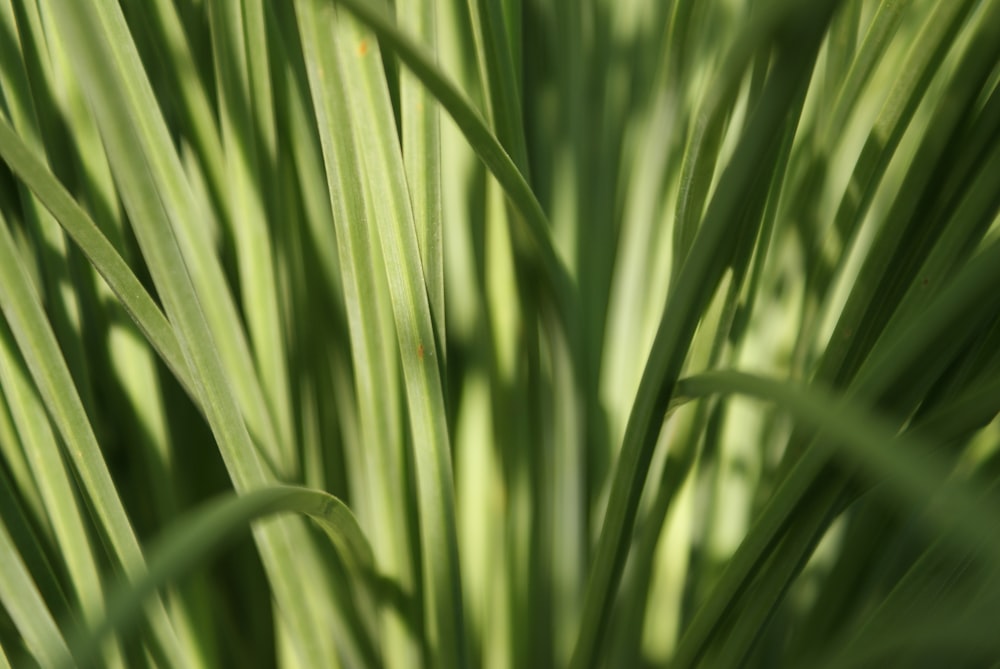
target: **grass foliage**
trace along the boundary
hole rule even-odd
[[[1000,586],[1000,0],[286,0],[0,0],[0,667],[675,667],[997,666]]]

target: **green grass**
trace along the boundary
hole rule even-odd
[[[740,667],[999,666],[1000,586],[1000,0],[467,0],[0,0],[0,667]]]

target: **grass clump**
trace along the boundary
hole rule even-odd
[[[0,666],[320,667],[695,666],[989,666],[1000,654],[993,623],[1000,611],[998,505],[1000,325],[1000,3],[996,0],[635,1],[99,0],[92,2],[0,1]]]

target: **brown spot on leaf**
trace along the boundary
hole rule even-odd
[[[358,52],[360,56],[365,56],[368,50],[367,40],[361,40],[358,47]]]

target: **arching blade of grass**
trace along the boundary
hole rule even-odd
[[[810,424],[821,431],[821,447],[829,453],[839,455],[856,463],[870,480],[881,484],[904,505],[920,509],[931,499],[939,502],[929,519],[945,532],[955,531],[954,539],[962,541],[969,550],[987,549],[995,560],[1000,559],[1000,539],[995,532],[995,520],[980,501],[989,497],[984,491],[975,490],[975,483],[950,481],[943,475],[950,469],[935,454],[929,443],[917,436],[907,433],[900,435],[893,425],[866,411],[854,402],[836,399],[830,392],[739,372],[706,372],[678,381],[678,392],[693,398],[716,394],[744,394],[776,403],[778,407],[790,413],[795,420]]]
[[[1000,465],[1000,69],[1000,0],[87,0],[0,0],[0,533],[1,665],[100,664],[212,667],[662,667],[804,667],[886,663],[980,666],[997,656],[990,625],[1000,609],[996,508]],[[345,500],[371,547],[370,568],[359,569],[305,517],[262,511],[273,486],[291,481]],[[219,495],[232,497],[159,535],[181,513]],[[132,633],[119,636],[106,616],[112,593],[118,617]],[[239,534],[233,550],[211,561],[206,552]],[[146,537],[165,537],[147,554]]]
[[[925,439],[910,432],[900,435],[893,424],[864,410],[858,404],[836,398],[832,393],[737,372],[711,372],[680,380],[678,391],[695,397],[713,393],[741,393],[774,402],[795,419],[820,430],[822,451],[858,465],[866,480],[879,484],[881,494],[896,498],[898,506],[926,513],[927,522],[956,549],[983,556],[984,563],[995,565],[1000,553],[991,503],[997,498],[973,479],[949,477],[950,467]],[[764,600],[759,590],[740,607],[740,619],[766,620],[770,613],[766,610],[775,604]],[[796,573],[793,568],[765,571],[764,578]],[[738,659],[715,654],[712,660],[728,667]],[[729,627],[723,645],[731,646],[736,631]],[[738,625],[735,629],[761,631],[760,622],[755,625]],[[957,629],[953,629],[937,643],[947,644],[948,634],[962,638]],[[994,400],[994,415],[1000,407]]]
[[[82,308],[80,316],[85,334],[84,339],[97,407],[88,407],[105,448],[108,438],[100,407],[105,397],[116,396],[116,422],[128,444],[134,445],[150,483],[135,483],[139,477],[131,475],[119,490],[126,501],[137,488],[143,487],[151,505],[131,518],[139,528],[151,517],[160,519],[172,517],[178,506],[174,477],[177,451],[169,439],[168,407],[153,380],[161,378],[155,362],[156,354],[133,322],[105,281],[101,281],[95,265],[93,248],[83,253],[92,259],[89,266],[76,247],[70,247],[68,257]],[[88,211],[107,240],[101,239],[102,249],[112,255],[107,242],[120,254],[128,256],[123,215],[103,145],[75,73],[75,65],[67,55],[64,44],[52,33],[51,3],[38,3],[39,19],[22,24],[39,50],[37,60],[47,63],[46,78],[33,81],[32,90],[42,123],[52,133],[48,143],[53,172],[77,193],[78,207],[44,165],[38,164],[43,180],[62,196],[60,200],[79,214],[81,206]],[[204,659],[190,632],[193,627],[206,628],[202,625],[189,625],[191,596],[170,591],[166,598],[174,625],[191,658]],[[125,303],[143,300],[167,339],[174,339],[167,323],[121,260],[116,259],[128,280],[116,283]],[[195,403],[199,402],[191,387],[182,353],[174,341],[172,347],[175,372]],[[73,238],[72,229],[22,172],[18,178],[30,188]],[[110,367],[105,367],[101,343],[106,341]],[[79,551],[62,551],[65,560],[80,555]],[[9,154],[5,158],[17,174],[18,168]],[[95,228],[87,219],[90,233]],[[65,122],[66,135],[60,131]],[[24,8],[34,12],[34,5]]]
[[[968,207],[954,208],[955,204],[924,204],[916,217],[898,214],[919,198],[947,193],[950,175],[968,161],[966,151],[977,153],[981,140],[964,149],[960,133],[949,136],[947,159],[926,157],[941,149],[941,132],[955,123],[954,115],[964,105],[946,106],[940,122],[931,122],[926,146],[921,146],[898,200],[903,207],[894,206],[888,226],[912,225],[914,231],[903,235],[904,244],[878,242],[869,252],[867,263],[876,270],[889,265],[888,257],[902,269],[888,270],[884,282],[867,277],[855,285],[861,298],[867,291],[882,295],[872,301],[872,310],[859,320],[870,330],[852,332],[850,325],[835,336],[828,353],[851,346],[857,348],[864,338],[870,347],[876,341],[875,350],[859,355],[856,350],[851,365],[858,365],[866,358],[854,385],[857,398],[876,402],[903,416],[910,414],[964,347],[979,345],[985,328],[995,315],[996,303],[986,289],[990,280],[983,273],[987,266],[976,260],[965,267],[960,281],[947,289],[950,295],[913,320],[913,307],[905,320],[898,318],[899,293],[908,282],[930,252],[930,261],[942,262],[963,245],[967,252],[978,236],[976,225],[987,225],[995,215],[995,186],[980,185],[981,180],[968,180],[962,187],[968,191]],[[775,527],[791,518],[796,528],[811,523],[793,511],[798,504],[806,504],[804,493],[785,505],[781,521],[772,518],[758,524],[729,565],[721,582],[728,582],[733,570],[745,568],[753,562],[749,555],[764,556],[761,541],[778,541]],[[732,598],[722,607],[740,606],[743,612],[737,625],[745,630],[754,628],[753,614],[742,605],[755,608],[762,589],[750,581],[768,578],[767,573],[795,568],[806,556],[784,545],[774,550],[784,553],[785,558],[772,557],[768,567],[753,566],[751,572],[765,574],[742,579],[740,588],[754,587],[754,595],[739,595],[737,590],[728,590]],[[834,513],[844,497],[846,480],[841,472],[834,472],[807,486],[818,490],[808,504]],[[956,91],[948,100],[974,99],[976,81],[985,82],[981,55],[964,58],[959,71],[965,73],[952,80]],[[950,166],[941,177],[942,187],[930,190],[908,185],[915,179],[926,178],[926,171],[945,163]],[[932,292],[924,288],[925,279],[912,286],[910,306],[923,303]],[[965,220],[952,217],[947,224],[934,218],[937,207],[963,212]],[[809,477],[817,478],[821,463],[812,452],[799,463],[812,472]],[[996,36],[981,36],[972,41],[973,47],[994,49]],[[898,326],[883,329],[886,318],[895,310]],[[931,249],[926,238],[927,231],[940,235]],[[822,531],[828,522],[820,516],[813,526]],[[701,630],[702,617],[699,612],[691,629]],[[848,367],[840,382],[855,372]],[[713,595],[709,601],[713,607],[721,604]],[[931,272],[928,276],[937,281],[942,274]],[[964,429],[971,430],[982,425],[973,423]],[[899,230],[888,229],[889,234],[900,235]],[[959,271],[957,265],[943,274]],[[735,604],[735,597],[742,597],[741,604]],[[898,257],[905,250],[909,257]],[[788,481],[799,479],[797,474]]]
[[[63,556],[76,606],[87,620],[93,620],[95,615],[102,615],[104,603],[95,553],[86,532],[86,525],[43,405],[30,380],[14,344],[10,330],[5,322],[1,326],[0,382],[14,421],[17,426],[23,451],[37,483],[54,536],[54,544]],[[79,327],[83,328],[79,307],[80,294],[64,289],[71,270],[64,234],[35,195],[24,189],[22,208],[31,235],[38,239],[43,280],[37,288],[46,292],[45,305],[82,397],[89,398],[89,375],[84,364]],[[29,82],[28,65],[8,56],[0,70],[0,98],[21,136],[15,135],[0,111],[0,121],[16,140],[26,139],[24,149],[27,156],[46,156]],[[29,40],[21,38],[11,2],[0,3],[0,31],[11,36],[23,53],[29,50]],[[108,645],[105,660],[110,666],[121,666],[120,649],[113,643]],[[49,75],[46,59],[35,59],[34,65]],[[34,27],[39,24],[36,7],[27,22]],[[41,50],[45,44],[32,35],[30,45]],[[73,345],[67,342],[67,334],[77,340]],[[7,225],[0,213],[0,225]]]
[[[961,322],[984,309],[989,313],[995,313],[998,298],[993,288],[1000,279],[1000,244],[994,243],[990,249],[979,256],[937,297],[932,306],[911,320],[908,328],[884,344],[884,348],[865,369],[855,385],[854,396],[857,401],[869,401],[885,392],[904,375],[908,368],[922,366],[921,360],[941,353],[946,346],[954,348],[964,345],[964,340],[952,341],[953,324]],[[794,464],[757,519],[753,527],[727,565],[706,602],[700,608],[685,633],[674,660],[679,667],[689,666],[704,652],[706,643],[720,624],[729,605],[743,592],[765,552],[802,502],[829,461],[828,451],[810,446]],[[823,487],[823,501],[812,504],[834,504],[839,488]]]
[[[258,489],[240,496],[229,495],[211,502],[177,521],[158,538],[151,550],[148,570],[139,580],[119,584],[112,593],[107,615],[99,624],[87,630],[77,630],[71,641],[72,661],[67,654],[60,663],[48,666],[87,666],[94,661],[96,652],[103,638],[112,632],[127,633],[150,598],[161,588],[179,580],[204,563],[209,557],[255,522],[274,515],[292,513],[308,516],[318,524],[331,540],[350,580],[360,585],[359,591],[364,597],[373,599],[380,584],[375,573],[371,549],[353,514],[339,499],[321,491],[284,486]]]
[[[93,222],[42,163],[36,159],[20,139],[4,121],[0,118],[0,156],[52,214],[104,279],[125,310],[195,404],[205,413],[185,359],[170,325],[158,307],[128,266]],[[144,348],[139,359],[122,362],[127,377],[143,388],[139,401],[152,401],[145,389],[150,377],[143,372],[149,372],[150,356]],[[171,482],[159,479],[152,490],[159,503],[167,502],[161,510],[165,514],[171,513],[177,504],[172,498]],[[67,550],[64,555],[76,557],[82,556],[81,551]],[[141,345],[130,340],[128,344]]]

